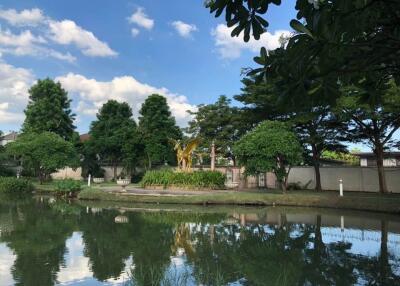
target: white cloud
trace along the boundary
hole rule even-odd
[[[9,23],[14,26],[36,26],[41,23],[45,21],[46,18],[43,14],[42,10],[41,10],[37,8],[33,8],[35,9],[28,10],[26,9],[19,12],[14,9],[2,10],[0,10],[0,19],[4,19],[5,20]]]
[[[285,30],[277,30],[272,34],[268,32],[263,33],[258,41],[252,38],[246,43],[241,36],[237,37],[231,37],[231,33],[232,29],[223,24],[219,24],[211,33],[215,41],[215,45],[220,56],[225,59],[234,59],[240,57],[242,50],[248,50],[252,52],[259,52],[261,47],[266,47],[267,50],[274,50],[280,46],[279,40],[282,35],[289,36],[292,32]]]
[[[193,32],[198,31],[198,28],[195,26],[197,25],[185,23],[181,21],[175,21],[171,23],[173,24],[172,25],[178,33],[181,36],[185,38],[190,38]]]
[[[37,8],[28,10],[17,11],[13,9],[5,10],[0,10],[0,18],[6,21],[13,26],[31,26],[33,31],[39,35],[35,36],[31,30],[27,30],[19,31],[19,34],[14,34],[8,30],[2,30],[0,25],[0,52],[21,56],[29,55],[43,57],[52,57],[64,61],[73,62],[77,59],[68,52],[64,53],[54,50],[54,44],[65,45],[75,45],[84,55],[94,57],[110,57],[117,56],[117,52],[111,49],[108,44],[100,40],[90,31],[84,29],[71,20],[58,21],[44,15],[43,11]],[[40,24],[40,27],[34,27]]]
[[[0,45],[3,46],[9,46],[17,48],[17,49],[21,51],[15,53],[28,54],[29,54],[29,49],[36,44],[39,44],[46,43],[46,40],[42,37],[33,35],[30,30],[26,30],[22,32],[19,34],[14,34],[10,32],[12,31],[6,30],[2,30],[0,27]]]
[[[69,53],[62,53],[46,47],[43,45],[47,44],[47,40],[41,36],[37,36],[33,35],[31,31],[27,30],[23,31],[18,34],[14,34],[8,30],[2,30],[0,26],[0,52],[5,53],[12,54],[18,56],[25,56],[27,55],[41,57],[51,57],[69,62],[73,62],[77,59]]]
[[[117,52],[113,51],[108,45],[108,44],[97,39],[92,32],[86,30],[79,26],[73,21],[69,20],[57,21],[49,21],[50,38],[56,43],[64,45],[73,44],[83,51],[81,52],[88,56],[108,57],[117,55]]]
[[[132,27],[131,32],[132,37],[134,37],[138,36],[140,32],[139,29],[135,28],[133,28]]]
[[[101,106],[108,100],[113,99],[122,102],[127,102],[131,105],[135,119],[137,117],[142,104],[149,95],[156,93],[166,97],[172,113],[180,126],[184,126],[191,119],[190,115],[185,111],[190,110],[195,110],[195,106],[189,104],[186,97],[172,93],[167,88],[157,88],[147,84],[140,82],[131,76],[116,77],[109,81],[98,81],[95,79],[91,79],[79,74],[70,73],[56,78],[69,93],[78,95],[79,101],[77,111],[82,114],[90,115],[94,115]]]
[[[154,24],[154,20],[150,18],[149,17],[144,11],[144,8],[140,7],[128,18],[128,21],[131,23],[137,24],[139,26],[148,30],[150,30],[153,28]]]
[[[0,61],[0,123],[6,123],[21,124],[24,118],[23,110],[28,102],[29,95],[28,92],[29,88],[34,81],[34,76],[28,69],[18,68]]]

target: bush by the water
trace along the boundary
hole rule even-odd
[[[0,177],[0,193],[8,193],[13,194],[13,193],[17,194],[26,193],[31,193],[34,189],[34,187],[32,183],[28,180],[20,178],[10,177]]]
[[[141,187],[156,186],[162,186],[165,188],[172,186],[173,187],[194,188],[217,189],[223,189],[225,181],[225,175],[219,172],[215,171],[206,171],[184,172],[174,172],[170,170],[157,170],[155,171],[150,171],[146,172],[141,182]]]
[[[65,196],[75,196],[81,189],[81,182],[79,181],[74,180],[70,179],[64,179],[66,180],[61,180],[56,182],[55,185],[55,189],[58,194]]]

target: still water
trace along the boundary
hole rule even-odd
[[[162,210],[160,206],[104,205],[89,203],[72,203],[37,197],[33,199],[0,199],[0,285],[186,285],[400,285],[400,218],[396,216],[369,213],[311,209],[281,208],[197,208],[181,206],[170,206]]]

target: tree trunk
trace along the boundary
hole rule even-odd
[[[384,168],[383,164],[384,156],[383,147],[378,145],[377,147],[376,145],[374,152],[376,156],[377,166],[379,182],[379,189],[380,193],[388,193]]]
[[[44,181],[44,176],[42,172],[40,170],[39,172],[39,179],[40,185],[42,185]]]
[[[113,164],[113,176],[114,182],[117,178],[117,166],[115,162]]]
[[[215,146],[214,141],[211,146],[211,171],[214,171],[215,169]]]
[[[285,193],[287,189],[287,187],[285,181],[281,181],[280,186],[281,184],[281,190]]]
[[[322,191],[321,181],[320,168],[320,156],[316,146],[314,145],[316,144],[312,144],[312,150],[313,162],[315,173],[316,184],[315,187],[315,191],[319,191],[318,192]]]
[[[151,159],[150,154],[147,154],[148,160],[148,168],[150,171],[152,167],[152,163]]]

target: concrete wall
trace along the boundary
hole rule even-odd
[[[343,181],[344,190],[349,191],[379,192],[379,184],[377,170],[375,167],[342,167],[336,166],[334,167],[320,167],[322,189],[327,190],[339,190],[339,180],[342,179]],[[314,167],[295,167],[291,169],[289,176],[289,183],[297,183],[303,187],[307,185],[307,189],[313,189],[315,186],[315,176]],[[400,193],[400,168],[385,168],[385,173],[389,191],[395,193]]]
[[[82,169],[80,168],[74,170],[68,167],[63,169],[62,169],[55,173],[51,174],[52,179],[64,179],[71,178],[69,179],[79,180],[83,179],[82,176]],[[113,176],[114,172],[113,167],[109,166],[102,166],[102,168],[105,172],[104,177],[106,181],[109,181],[113,179]],[[118,177],[121,173],[123,169],[123,167],[117,167],[117,175]]]
[[[114,168],[111,166],[102,166],[101,168],[105,171],[104,176],[104,177],[106,181],[111,181],[113,179],[114,175]],[[123,167],[117,167],[117,178],[120,175],[123,169]]]

